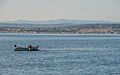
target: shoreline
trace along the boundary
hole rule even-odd
[[[42,35],[120,35],[120,34],[82,34],[74,33],[76,34],[70,33],[64,33],[66,34],[60,33],[1,33],[0,31],[0,34],[29,34]]]

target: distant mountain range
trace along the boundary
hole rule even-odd
[[[115,23],[120,23],[120,22],[107,21],[101,20],[77,20],[63,19],[58,19],[54,20],[42,21],[35,21],[27,20],[23,20],[9,21],[0,21],[0,23],[18,23],[16,24],[21,23],[34,24],[62,24],[67,23],[80,24],[98,24],[98,23],[102,24],[100,23],[105,24],[109,24],[113,23],[117,24]]]

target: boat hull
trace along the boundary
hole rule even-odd
[[[34,46],[31,48],[19,47],[18,47],[13,50],[18,51],[40,51],[38,50],[39,46]]]

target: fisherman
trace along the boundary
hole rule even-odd
[[[16,52],[17,50],[17,45],[14,45],[14,48]]]
[[[29,51],[32,49],[31,43],[28,47]]]
[[[30,43],[29,48],[32,48],[31,44]]]
[[[14,48],[17,48],[17,45],[14,45]]]

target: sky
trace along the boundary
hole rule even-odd
[[[0,21],[7,21],[22,20],[26,20],[41,21],[46,20],[63,19],[67,19],[84,20],[98,20],[115,21],[119,21],[120,23],[120,0],[0,0]]]

